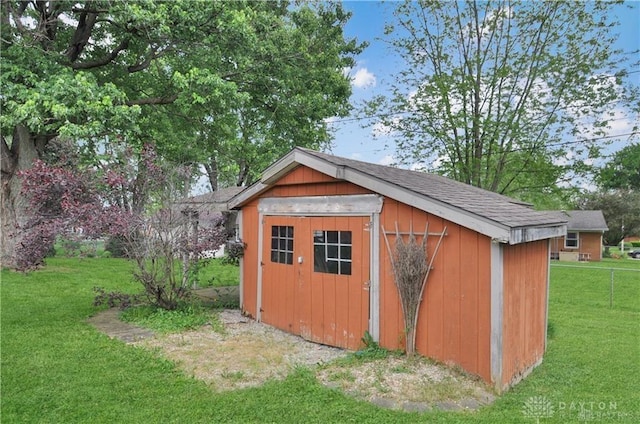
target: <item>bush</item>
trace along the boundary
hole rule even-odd
[[[233,241],[229,240],[231,241],[227,241],[225,248],[225,255],[222,259],[222,264],[233,265],[239,265],[240,258],[244,255],[245,243],[241,241]]]
[[[121,258],[128,258],[126,247],[126,241],[124,237],[119,235],[113,235],[115,236],[110,236],[107,240],[105,244],[105,251],[110,252],[110,257]]]
[[[93,303],[94,306],[101,306],[105,304],[111,308],[118,307],[121,309],[126,309],[141,301],[141,295],[135,295],[119,292],[106,292],[102,287],[94,287],[93,291],[97,293]]]
[[[631,245],[635,248],[640,248],[640,241],[635,241],[631,242]]]

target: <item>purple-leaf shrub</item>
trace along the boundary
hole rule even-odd
[[[185,174],[176,175],[176,168],[160,167],[154,148],[145,145],[138,157],[125,157],[111,163],[81,170],[77,166],[57,167],[38,160],[31,169],[21,172],[23,191],[30,200],[33,214],[23,231],[19,253],[21,270],[28,270],[43,265],[45,256],[58,238],[75,241],[105,237],[116,237],[121,241],[127,257],[135,263],[133,278],[144,286],[144,293],[150,303],[166,309],[175,309],[181,300],[189,295],[188,282],[194,278],[197,261],[202,251],[217,249],[227,240],[223,217],[204,226],[198,225],[197,212],[184,214],[180,208],[162,200],[171,198],[170,187]],[[127,304],[129,297],[122,294],[99,291],[96,302]],[[146,206],[152,199],[155,205],[165,205],[151,213]]]

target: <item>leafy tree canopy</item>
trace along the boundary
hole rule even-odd
[[[598,177],[598,182],[601,187],[605,189],[621,189],[634,190],[640,192],[640,143],[635,143],[627,146],[614,154],[612,160],[607,163],[599,172]]]
[[[325,118],[348,113],[349,82],[342,69],[353,64],[353,57],[363,46],[343,37],[342,27],[350,16],[337,4],[290,4],[284,1],[255,2],[249,1],[222,2],[177,0],[171,2],[151,0],[130,1],[3,1],[0,16],[2,26],[0,88],[0,121],[3,187],[2,206],[2,243],[4,263],[11,263],[11,238],[27,221],[29,204],[22,194],[18,171],[29,169],[36,159],[46,157],[52,139],[62,136],[79,142],[89,162],[101,164],[114,139],[140,150],[147,144],[154,144],[162,158],[195,166],[200,164],[248,175],[296,143],[318,146],[328,141]],[[237,182],[247,182],[251,178],[244,176]]]
[[[619,103],[638,109],[637,87],[624,85],[632,56],[611,48],[617,35],[609,11],[616,5],[612,2],[520,1],[468,1],[405,1],[396,6],[395,19],[386,29],[388,41],[404,62],[404,67],[397,72],[389,95],[379,97],[368,103],[366,113],[380,117],[378,124],[395,138],[398,158],[404,163],[419,164],[460,181],[527,200],[536,200],[539,194],[589,171],[589,159],[598,158],[610,135],[610,111]]]
[[[585,194],[579,201],[577,205],[579,209],[590,210],[602,210],[609,230],[604,233],[603,239],[605,245],[611,246],[615,246],[627,236],[635,236],[640,234],[640,191],[618,190],[612,190],[610,191],[603,191]]]

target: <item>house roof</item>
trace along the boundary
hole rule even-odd
[[[605,219],[601,210],[572,210],[563,212],[568,216],[567,230],[570,231],[574,230],[577,231],[607,231],[608,229]]]
[[[338,179],[348,181],[382,195],[412,206],[479,232],[497,241],[513,244],[564,235],[567,219],[556,213],[536,211],[529,204],[492,192],[452,180],[438,175],[373,164],[326,154],[307,149],[297,147],[263,172],[261,180],[230,201],[230,207],[237,207],[266,190],[282,177],[301,164]]]
[[[229,200],[244,190],[244,187],[228,187],[200,195],[187,198],[181,199],[174,204],[179,208],[192,208],[202,211],[206,209],[208,211],[220,212],[229,210],[228,204]]]

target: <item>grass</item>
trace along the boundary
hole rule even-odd
[[[137,306],[129,308],[123,311],[120,316],[123,321],[133,323],[150,329],[160,333],[169,333],[192,329],[196,329],[205,324],[210,323],[214,329],[222,330],[222,325],[215,314],[209,309],[197,303],[181,304],[178,309],[171,311],[148,305]]]
[[[237,266],[225,265],[223,259],[212,259],[205,262],[203,267],[199,271],[198,275],[199,287],[214,287],[235,286],[239,285],[239,267]]]
[[[536,397],[542,397],[554,408],[552,416],[539,418],[544,423],[584,422],[588,416],[579,410],[582,403],[595,422],[640,423],[640,398],[637,385],[640,378],[640,273],[615,272],[614,308],[609,307],[608,297],[609,273],[592,267],[613,265],[609,262],[582,265],[578,268],[552,268],[549,317],[554,331],[543,363],[526,379],[489,406],[476,413],[452,412],[407,413],[387,410],[347,397],[339,391],[320,386],[311,371],[301,368],[283,381],[271,381],[259,388],[217,393],[202,382],[185,375],[156,353],[131,346],[102,335],[86,323],[86,318],[97,311],[92,305],[94,285],[110,290],[138,291],[131,281],[128,263],[117,259],[74,259],[52,258],[46,268],[26,275],[3,270],[0,283],[1,319],[1,419],[3,423],[63,422],[68,423],[156,422],[307,423],[382,423],[436,422],[441,423],[535,423],[537,417],[523,414],[524,408]],[[640,262],[628,261],[630,269],[640,269]],[[229,373],[230,379],[243,377]]]

